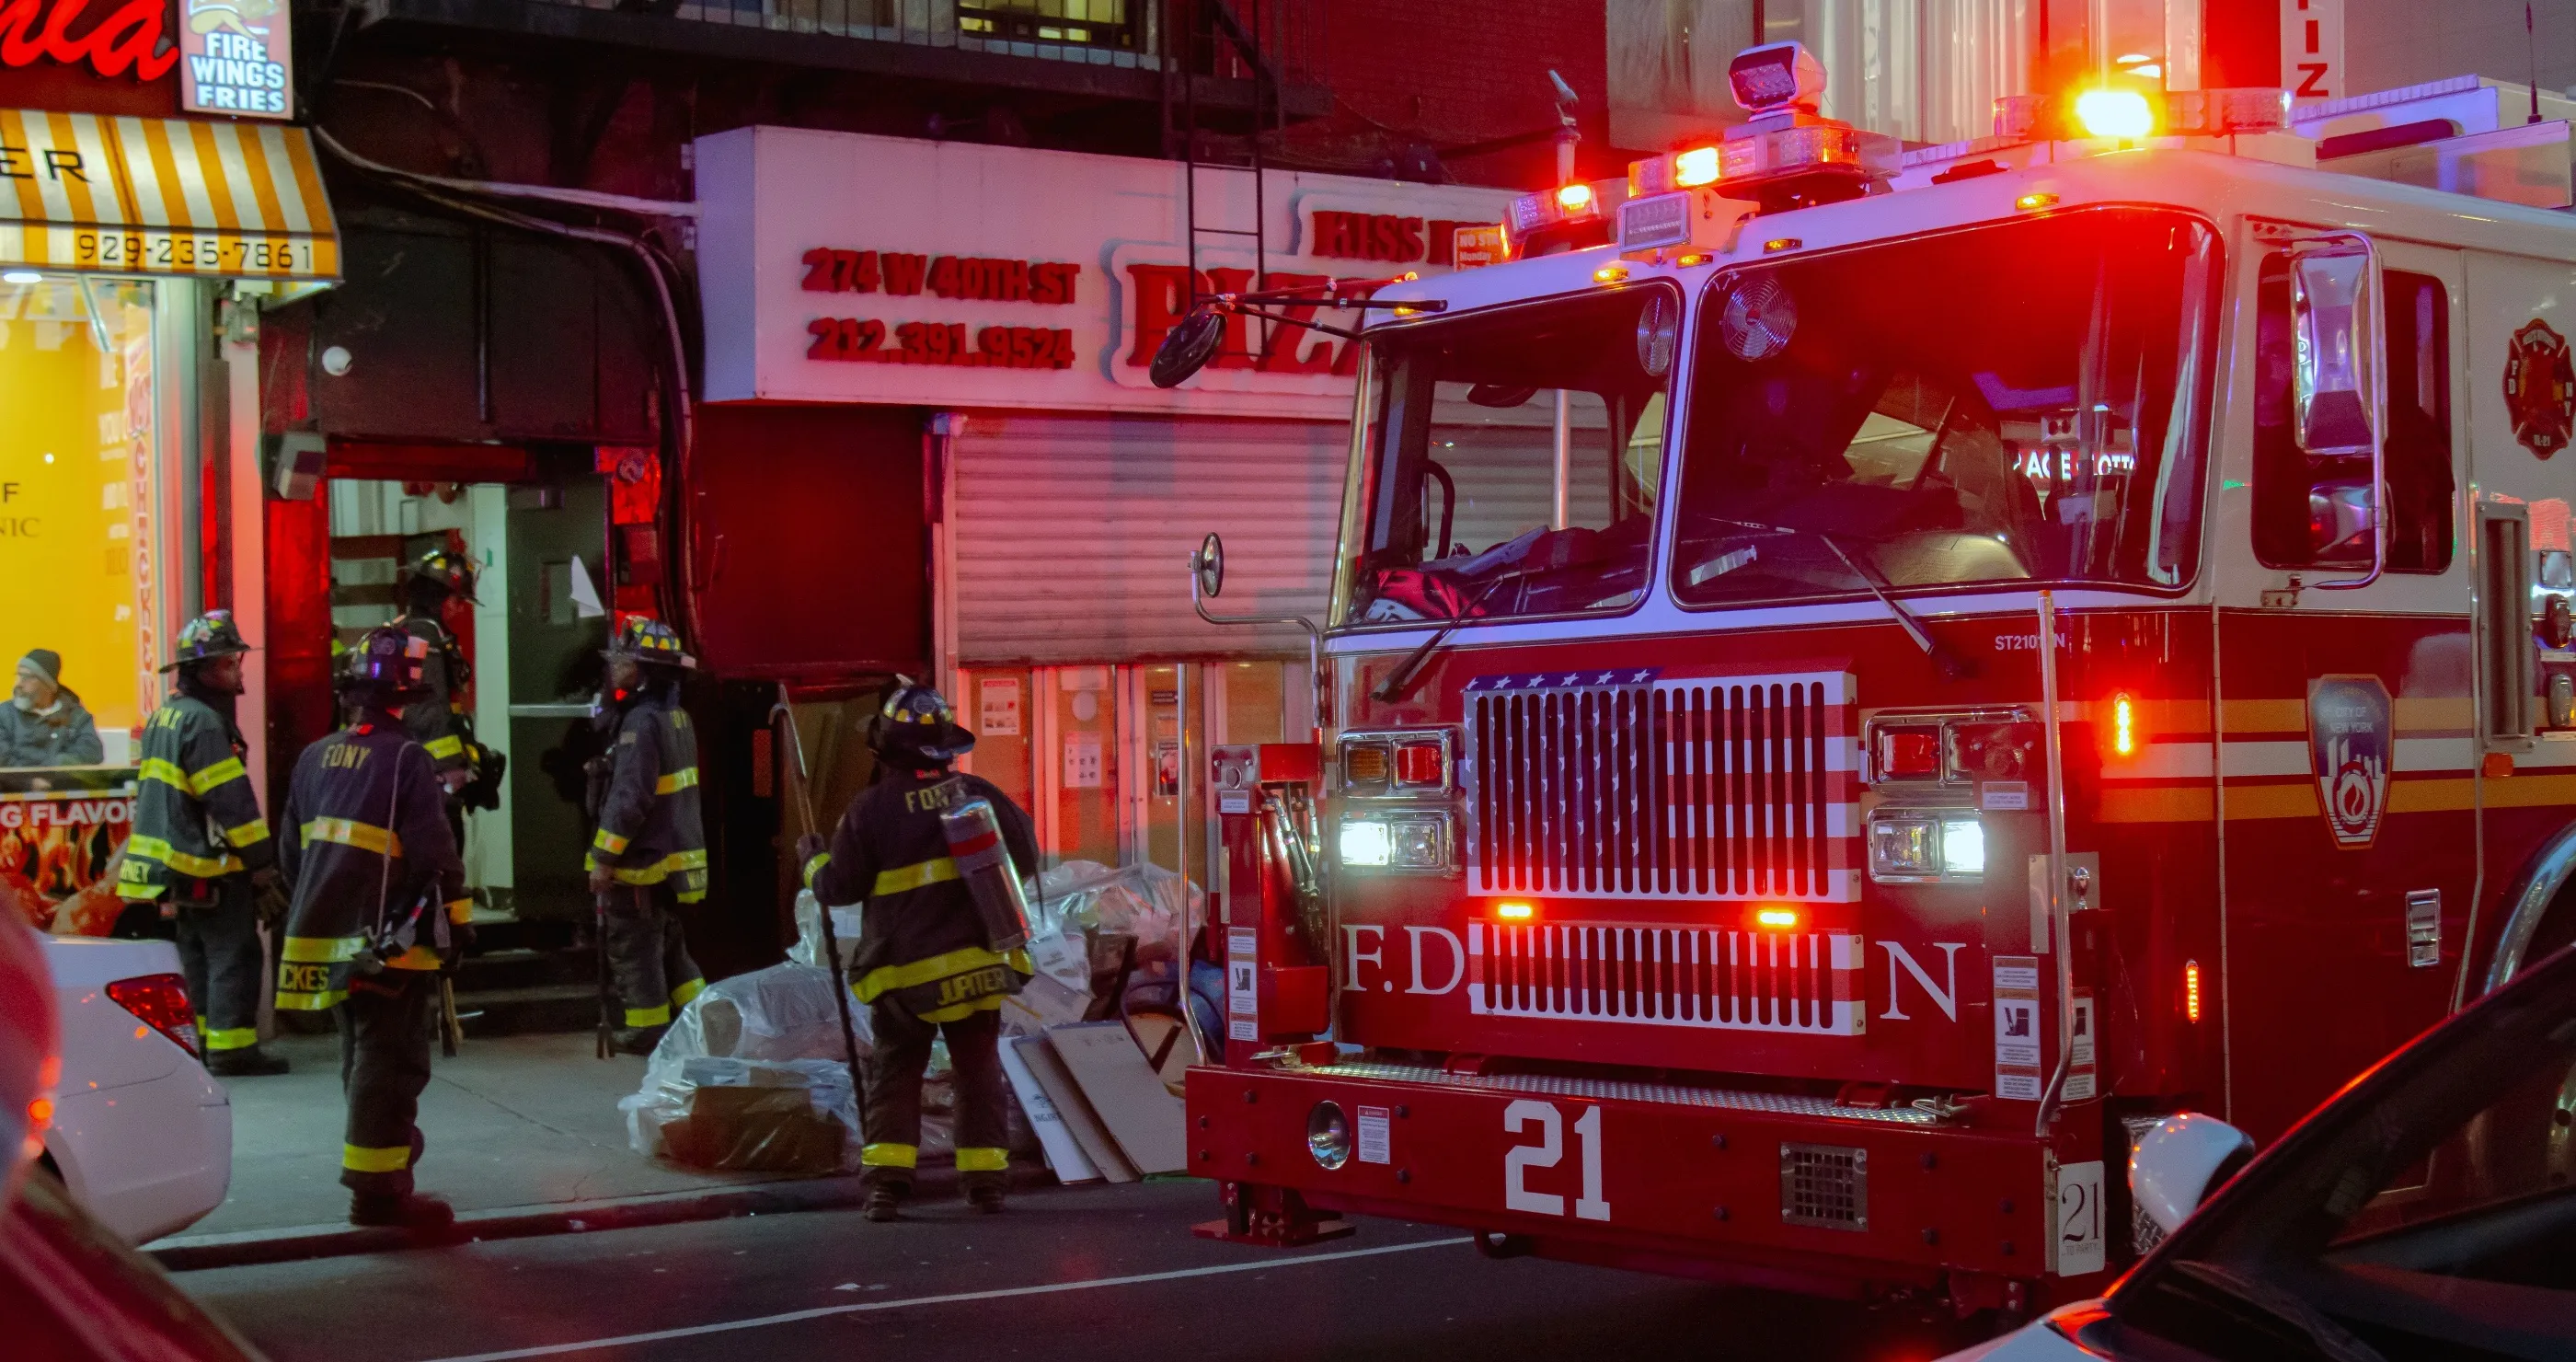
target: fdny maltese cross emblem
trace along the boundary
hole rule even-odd
[[[2312,760],[2327,821],[2338,848],[2359,850],[2373,843],[2386,806],[2392,743],[2392,704],[2388,691],[2376,676],[2327,676],[2311,680],[2308,699]]]
[[[2572,366],[2568,341],[2543,321],[2534,319],[2513,334],[2504,370],[2503,387],[2515,436],[2526,448],[2544,460],[2567,446],[2576,431],[2576,366]]]

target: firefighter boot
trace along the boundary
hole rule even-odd
[[[613,1033],[612,1039],[617,1052],[631,1055],[650,1056],[669,1027],[664,1025],[616,1029]]]
[[[869,1221],[879,1223],[891,1222],[900,1219],[900,1203],[909,1197],[911,1190],[909,1182],[898,1178],[871,1175],[865,1179],[867,1194],[862,1212]]]
[[[377,1195],[353,1192],[349,1220],[355,1226],[401,1228],[424,1234],[445,1230],[455,1219],[452,1207],[440,1198],[412,1193]]]
[[[218,1077],[272,1076],[287,1073],[291,1065],[284,1057],[267,1052],[264,1047],[255,1044],[244,1048],[214,1051],[207,1056],[205,1066],[209,1073]]]
[[[1005,1187],[999,1178],[976,1178],[969,1176],[964,1185],[966,1200],[978,1212],[992,1214],[1002,1212],[1005,1204]]]

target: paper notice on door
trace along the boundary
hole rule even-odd
[[[1063,747],[1063,785],[1069,789],[1097,789],[1103,786],[1104,765],[1102,740],[1098,733],[1077,732],[1065,735]]]
[[[2038,1101],[2043,1097],[2039,1024],[2038,963],[2036,956],[1998,956],[1993,959],[1995,1048],[1994,1094],[2000,1099]]]
[[[1022,731],[1021,715],[1022,687],[1018,677],[1004,678],[985,678],[978,681],[978,730],[981,736],[1000,737],[1018,737]]]

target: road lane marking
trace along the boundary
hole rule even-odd
[[[430,1362],[502,1362],[686,1338],[858,1313],[1053,1294],[1273,1269],[1281,1267],[1369,1257],[1437,1247],[1451,1247],[1473,1243],[1472,1235],[1375,1247],[1095,1279],[828,1306],[744,1319],[594,1339],[440,1358]]]

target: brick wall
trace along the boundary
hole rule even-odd
[[[1555,113],[1546,71],[1558,70],[1581,98],[1583,173],[1599,177],[1625,168],[1607,155],[1605,10],[1603,0],[1514,0],[1496,5],[1454,0],[1322,0],[1318,72],[1337,97],[1331,130],[1345,137],[1428,144],[1454,178],[1464,182],[1535,186],[1553,180],[1555,155],[1551,142],[1471,157],[1448,154],[1456,146],[1552,127]]]

